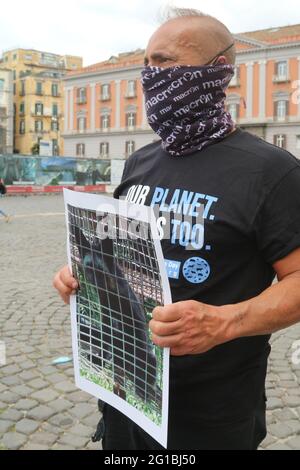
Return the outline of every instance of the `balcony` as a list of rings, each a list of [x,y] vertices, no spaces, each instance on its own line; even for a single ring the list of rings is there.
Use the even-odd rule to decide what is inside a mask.
[[[136,98],[137,96],[137,92],[135,91],[127,91],[126,96],[125,94],[125,98],[129,99]]]
[[[229,82],[229,87],[240,87],[241,83],[240,84],[240,79],[237,77],[233,77],[230,83]]]
[[[290,78],[287,74],[285,75],[274,75],[273,78],[273,83],[286,83],[290,82]]]
[[[49,129],[48,131],[46,130],[39,130],[31,129],[29,132],[29,133],[38,135],[42,135],[49,134]]]
[[[126,127],[126,131],[128,132],[132,132],[136,131],[137,127],[138,126],[133,125],[129,125]]]
[[[278,116],[275,115],[273,119],[274,122],[279,122],[283,123],[285,122],[289,122],[290,119],[288,114],[284,115]]]
[[[43,118],[48,117],[52,117],[52,113],[48,111],[37,112],[34,110],[31,111],[31,116],[34,117],[38,117]],[[57,117],[56,115],[55,117]]]
[[[100,101],[110,101],[111,99],[111,95],[109,94],[101,94],[100,97]]]
[[[78,103],[76,104],[82,105],[87,104],[87,100],[85,96],[84,99],[82,96],[81,98],[77,98],[76,102]]]

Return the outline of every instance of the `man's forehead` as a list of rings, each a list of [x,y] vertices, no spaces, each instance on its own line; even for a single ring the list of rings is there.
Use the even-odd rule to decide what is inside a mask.
[[[182,45],[186,42],[190,41],[195,33],[193,25],[187,21],[187,18],[179,18],[177,19],[171,20],[166,23],[159,28],[152,36],[149,41],[146,51],[146,55],[150,54],[153,51],[162,52],[171,51],[175,52],[177,45]]]

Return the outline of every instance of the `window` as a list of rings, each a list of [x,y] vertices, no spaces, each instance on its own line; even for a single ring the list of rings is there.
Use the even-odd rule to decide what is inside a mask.
[[[26,91],[26,85],[24,79],[23,81],[22,79],[21,83],[20,87],[21,85],[20,95],[23,96],[25,95]]]
[[[0,79],[0,93],[4,91],[4,87],[5,83],[4,79]]]
[[[300,149],[300,135],[297,135],[296,138],[296,148],[299,149]]]
[[[85,144],[80,143],[82,144],[77,144],[76,147],[76,156],[85,156]]]
[[[236,66],[234,70],[234,75],[230,83],[231,88],[232,87],[239,86],[240,82],[240,67],[238,66]]]
[[[42,82],[37,82],[36,85],[36,94],[38,95],[42,95],[43,93],[43,86]]]
[[[103,84],[101,88],[101,97],[102,101],[109,100],[110,100],[111,95],[110,86],[109,84]]]
[[[40,133],[43,132],[43,121],[41,120],[36,120],[35,123],[35,131],[36,133]]]
[[[79,88],[77,91],[77,103],[80,104],[85,104],[87,100],[86,95],[86,88]]]
[[[25,103],[23,102],[21,103],[20,104],[20,114],[23,114],[24,116],[25,112]]]
[[[110,127],[110,115],[106,114],[101,116],[101,126],[102,130],[108,130]]]
[[[127,141],[125,147],[126,156],[129,156],[134,153],[135,149],[135,142],[133,141]]]
[[[52,96],[54,97],[58,97],[59,95],[59,91],[58,84],[52,84],[51,88]]]
[[[16,80],[16,70],[13,70],[13,80]]]
[[[286,61],[280,61],[275,64],[275,76],[276,80],[281,81],[281,80],[284,81],[288,79],[288,62]]]
[[[13,58],[12,56],[13,61],[16,61],[17,59],[17,54],[13,54]]]
[[[57,104],[53,104],[52,107],[52,116],[57,117],[58,115],[58,106]]]
[[[54,132],[58,132],[59,130],[59,121],[56,119],[55,119],[51,121],[51,130]]]
[[[84,117],[79,117],[77,120],[77,127],[79,132],[84,132],[86,129],[86,118]]]
[[[25,134],[25,120],[21,120],[20,123],[20,130],[19,128],[20,134]]]
[[[43,103],[36,103],[35,106],[35,115],[37,115],[42,116],[43,114]]]
[[[279,135],[274,135],[274,144],[279,147],[285,149],[286,149],[286,135],[281,134]]]
[[[53,156],[58,156],[59,154],[58,140],[57,139],[53,139],[52,142]]]
[[[132,112],[131,112],[127,114],[127,127],[130,128],[134,128],[136,125],[136,113]]]
[[[100,156],[103,158],[108,158],[109,154],[109,143],[107,142],[102,142],[100,145]]]
[[[129,80],[127,84],[127,97],[130,98],[136,97],[136,81],[132,80]]]
[[[228,107],[228,111],[231,115],[233,120],[235,121],[239,119],[240,115],[240,105],[238,104],[229,104]]]
[[[16,89],[17,91],[16,84],[17,83],[14,83],[13,86],[13,94],[16,95]]]
[[[275,107],[274,111],[274,115],[277,120],[286,120],[287,117],[289,112],[289,102],[285,100],[280,100],[276,102],[275,101],[274,107]]]

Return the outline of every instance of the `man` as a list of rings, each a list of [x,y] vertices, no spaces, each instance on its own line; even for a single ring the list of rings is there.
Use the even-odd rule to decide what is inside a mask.
[[[126,197],[129,201],[158,207],[163,229],[170,217],[170,236],[162,241],[164,256],[177,267],[170,280],[174,305],[155,309],[150,326],[156,346],[171,347],[169,449],[211,450],[218,449],[257,449],[266,435],[265,412],[265,386],[270,334],[300,322],[300,166],[298,161],[288,153],[236,128],[225,109],[225,90],[232,76],[235,57],[234,39],[225,26],[213,18],[192,10],[181,10],[157,30],[147,46],[142,82],[144,89],[149,123],[162,139],[136,152],[127,161],[122,181],[114,197]],[[139,428],[106,404],[104,410],[105,432],[103,443],[104,449],[160,449],[159,445]],[[78,284],[70,275],[67,267],[56,275],[54,283],[66,303]],[[189,216],[193,222],[182,222],[184,216]],[[280,283],[272,285],[276,274]]]

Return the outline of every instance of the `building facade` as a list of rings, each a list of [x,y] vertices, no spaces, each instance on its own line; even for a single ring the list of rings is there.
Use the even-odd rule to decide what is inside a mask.
[[[133,53],[122,54],[109,60],[69,74],[64,78],[65,94],[65,108],[64,147],[65,155],[78,157],[124,159],[135,150],[154,141],[157,137],[148,126],[142,89],[140,82],[140,73],[142,69],[144,52],[140,50]],[[237,58],[235,74],[227,93],[227,106],[237,124],[241,127],[281,147],[286,148],[300,159],[300,25],[285,27],[240,34],[236,35]]]
[[[239,125],[247,130],[256,134],[263,138],[268,142],[288,150],[300,159],[300,25],[284,27],[246,33],[236,36],[237,46],[237,62],[236,73],[229,87],[227,99],[228,108]]]
[[[0,154],[13,154],[13,135],[14,131],[13,124],[13,88],[12,71],[5,69],[0,69]]]
[[[47,148],[50,155],[63,155],[63,141],[61,137],[61,130],[63,126],[64,112],[64,101],[62,80],[67,72],[82,68],[82,57],[64,56],[32,50],[17,49],[4,53],[0,64],[0,68],[4,67],[12,71],[13,79],[14,111],[14,152],[26,155],[39,153],[42,146]]]
[[[143,61],[143,50],[130,54],[121,54],[118,58],[113,57],[107,62],[85,68],[79,73],[72,73],[67,75],[64,80],[65,88],[65,112],[64,145],[65,155],[94,158],[124,159],[136,149],[157,139],[148,125],[143,94],[139,79]]]

